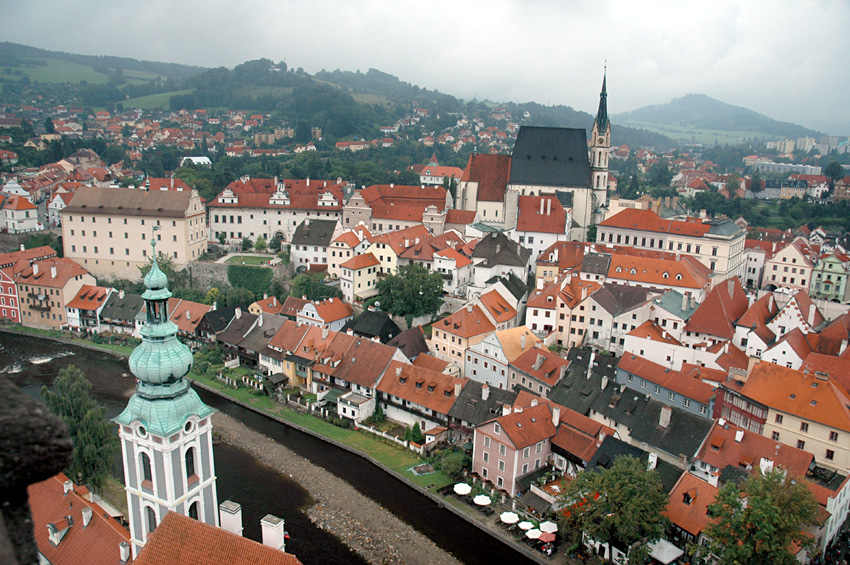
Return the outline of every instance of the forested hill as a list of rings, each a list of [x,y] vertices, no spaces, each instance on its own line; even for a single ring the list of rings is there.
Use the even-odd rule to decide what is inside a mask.
[[[170,63],[147,61],[123,57],[107,56],[94,56],[52,51],[24,45],[7,42],[0,42],[0,66],[5,67],[24,66],[28,64],[42,65],[42,60],[49,59],[69,62],[97,69],[113,69],[134,70],[161,76],[163,78],[182,78],[203,71],[201,67]]]

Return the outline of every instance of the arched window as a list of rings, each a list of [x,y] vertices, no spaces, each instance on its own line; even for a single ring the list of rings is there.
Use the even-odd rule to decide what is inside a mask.
[[[195,468],[195,456],[194,454],[195,450],[192,446],[185,452],[185,459],[186,477],[191,480],[196,475]]]
[[[198,521],[199,517],[199,502],[195,500],[189,507],[188,516]]]
[[[153,508],[150,506],[146,506],[147,530],[148,535],[155,530],[157,526],[157,522],[156,515]]]
[[[147,482],[152,484],[152,473],[151,462],[150,458],[148,454],[143,451],[140,455],[142,481]]]

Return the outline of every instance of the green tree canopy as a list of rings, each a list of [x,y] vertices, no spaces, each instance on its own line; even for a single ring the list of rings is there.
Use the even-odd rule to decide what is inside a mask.
[[[75,483],[88,485],[96,491],[101,491],[115,464],[115,457],[119,448],[118,434],[105,417],[106,409],[89,396],[91,384],[80,369],[71,365],[61,371],[53,383],[53,392],[45,385],[41,390],[41,396],[47,405],[50,411],[68,424],[73,444],[73,461],[65,472]]]
[[[572,531],[578,539],[582,532],[591,538],[616,547],[627,554],[631,563],[642,563],[648,553],[648,544],[658,540],[664,533],[667,520],[662,514],[668,498],[655,471],[648,471],[644,462],[631,456],[621,456],[616,458],[610,468],[579,473],[577,477],[568,484],[561,498],[564,508],[561,521],[566,531]]]
[[[261,235],[257,237],[257,238],[254,244],[254,249],[259,252],[264,252],[267,248],[268,245],[266,239]]]
[[[832,161],[824,170],[824,175],[831,178],[834,181],[844,178],[845,174],[844,167],[836,161]]]
[[[408,317],[416,317],[429,314],[433,315],[437,313],[443,301],[442,295],[443,285],[442,275],[438,272],[428,270],[420,264],[416,264],[400,267],[396,275],[390,275],[379,280],[377,286],[380,297],[380,308],[392,314]]]
[[[785,564],[792,565],[797,562],[791,551],[792,547],[802,548],[811,546],[815,540],[804,531],[817,523],[818,505],[811,491],[805,483],[788,476],[784,470],[776,469],[765,474],[753,472],[742,485],[727,483],[720,490],[714,502],[707,510],[716,518],[704,531],[710,543],[703,551],[718,556],[720,565],[746,564]]]

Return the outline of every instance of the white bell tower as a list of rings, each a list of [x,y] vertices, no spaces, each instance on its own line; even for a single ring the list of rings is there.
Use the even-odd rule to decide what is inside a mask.
[[[593,211],[593,224],[604,220],[604,214],[599,211],[607,206],[608,166],[609,152],[611,145],[611,127],[607,111],[607,65],[606,65],[597,115],[594,121],[591,136],[591,184],[594,202]]]

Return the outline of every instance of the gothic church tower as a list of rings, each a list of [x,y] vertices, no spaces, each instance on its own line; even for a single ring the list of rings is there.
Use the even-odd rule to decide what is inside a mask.
[[[130,371],[137,379],[136,389],[124,411],[113,420],[118,424],[122,451],[133,557],[144,545],[147,538],[170,510],[218,527],[218,509],[213,456],[211,415],[215,411],[203,403],[184,377],[192,367],[192,355],[188,347],[177,339],[177,325],[169,319],[167,308],[168,299],[172,296],[167,287],[167,278],[157,264],[155,251],[156,239],[152,238],[154,260],[150,272],[143,278],[146,289],[142,296],[145,302],[146,322],[141,329],[142,342],[133,352],[129,360]]]
[[[597,115],[593,125],[591,136],[591,185],[593,192],[594,208],[594,223],[601,221],[605,217],[598,213],[599,208],[607,206],[608,166],[609,152],[611,145],[611,127],[607,111],[607,69],[604,76]]]

